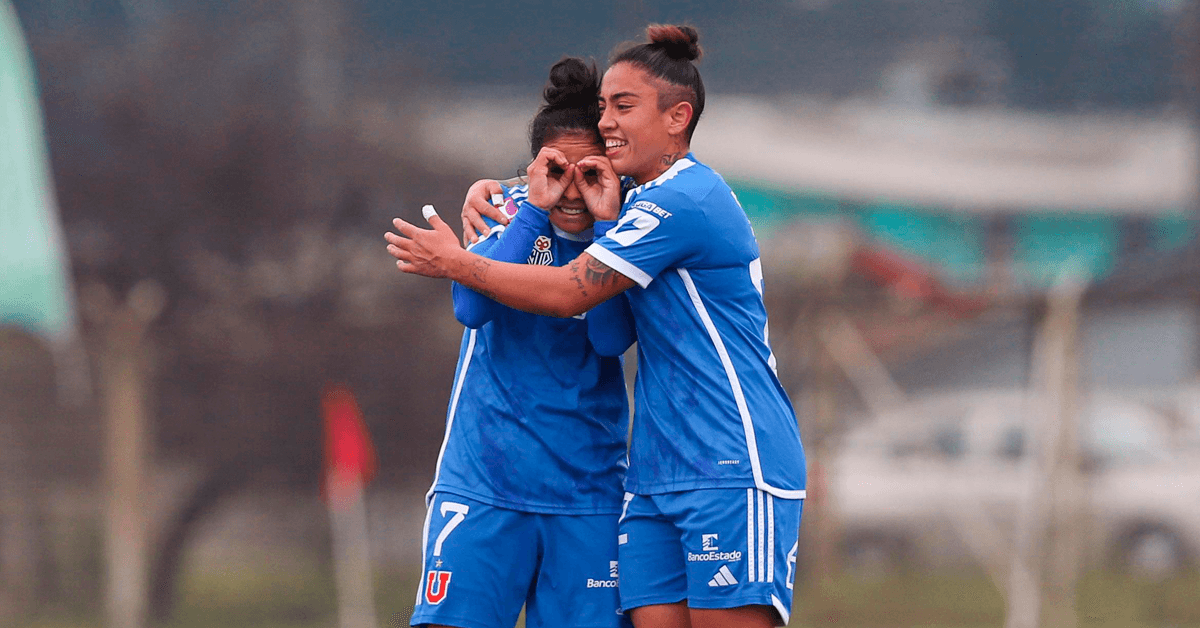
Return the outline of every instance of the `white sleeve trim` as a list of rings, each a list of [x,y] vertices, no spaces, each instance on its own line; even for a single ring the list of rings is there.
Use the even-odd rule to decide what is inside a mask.
[[[653,277],[597,243],[593,243],[584,252],[589,254],[593,257],[634,281],[643,288],[648,287],[653,280]]]
[[[482,242],[495,235],[502,233],[506,228],[506,226],[498,224],[491,228],[491,230],[476,241],[468,245],[465,250],[470,251]]]

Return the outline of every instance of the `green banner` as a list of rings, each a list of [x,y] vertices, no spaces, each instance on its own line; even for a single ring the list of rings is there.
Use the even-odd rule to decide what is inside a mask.
[[[0,0],[0,325],[18,325],[53,339],[72,333],[75,323],[70,283],[46,148],[33,64],[25,42],[15,10],[9,0]]]

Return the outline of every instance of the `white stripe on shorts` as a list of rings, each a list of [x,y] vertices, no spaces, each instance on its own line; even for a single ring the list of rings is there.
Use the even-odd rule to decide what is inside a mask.
[[[758,581],[761,582],[765,581],[764,556],[764,544],[765,544],[763,503],[764,499],[763,491],[757,491],[758,541]],[[771,551],[772,548],[767,547],[765,551]]]
[[[766,582],[773,582],[774,578],[774,561],[775,543],[774,524],[773,501],[773,495],[766,494],[767,506],[768,536],[767,545],[767,571]]]
[[[755,548],[754,527],[754,489],[747,489],[747,551],[748,581],[754,582],[755,578],[755,565],[754,552]]]
[[[428,543],[429,530],[433,511],[433,505],[431,501],[427,504],[427,514],[424,523],[422,534],[421,554],[422,558],[420,576],[415,605],[419,606],[422,600],[425,583],[425,553]]]

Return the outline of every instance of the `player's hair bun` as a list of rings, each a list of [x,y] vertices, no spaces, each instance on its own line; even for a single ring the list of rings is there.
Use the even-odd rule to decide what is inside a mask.
[[[543,98],[547,107],[556,108],[583,108],[596,104],[599,90],[599,75],[595,65],[586,63],[582,59],[575,57],[565,57],[552,66],[548,82],[543,91]]]
[[[679,60],[696,61],[702,56],[702,51],[698,43],[698,33],[696,29],[690,26],[682,25],[668,25],[652,24],[647,27],[647,36],[651,45],[659,48],[670,58]]]
[[[564,133],[581,133],[602,148],[604,144],[597,127],[600,118],[598,101],[600,81],[598,71],[594,62],[588,62],[576,57],[565,57],[552,66],[548,80],[542,94],[544,101],[530,124],[529,131],[531,155],[535,157],[545,144]]]

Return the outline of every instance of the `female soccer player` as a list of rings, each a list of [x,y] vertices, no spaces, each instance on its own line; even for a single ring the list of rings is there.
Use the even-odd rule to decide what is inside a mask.
[[[625,466],[628,407],[620,356],[633,342],[633,322],[623,295],[581,317],[558,319],[516,311],[456,283],[453,290],[456,317],[466,326],[437,469],[427,502],[422,578],[411,624],[472,628],[512,628],[524,604],[529,627],[619,627],[628,623],[617,611],[617,524],[622,502],[621,484]],[[598,72],[579,59],[567,58],[553,65],[541,108],[530,126],[532,161],[528,186],[510,190],[509,207],[521,202],[508,228],[497,226],[471,249],[478,259],[555,267],[573,259],[590,244],[594,219],[587,208],[601,199],[583,197],[574,180],[596,180],[598,164],[607,167],[598,130]]]
[[[599,128],[615,173],[631,177],[637,185],[625,195],[619,222],[610,223],[611,209],[595,208],[597,240],[566,267],[550,268],[502,264],[462,251],[453,232],[436,216],[429,217],[433,230],[420,229],[398,218],[386,239],[401,271],[435,277],[449,277],[521,310],[571,317],[626,291],[636,323],[639,361],[634,424],[619,540],[621,604],[639,628],[766,626],[788,622],[806,473],[794,412],[776,374],[768,339],[759,250],[745,213],[724,180],[689,152],[690,140],[704,106],[704,86],[693,62],[700,57],[696,31],[690,27],[650,26],[646,43],[618,50],[602,81]],[[597,186],[611,194],[617,184],[608,176],[576,181],[584,195],[598,196]]]

